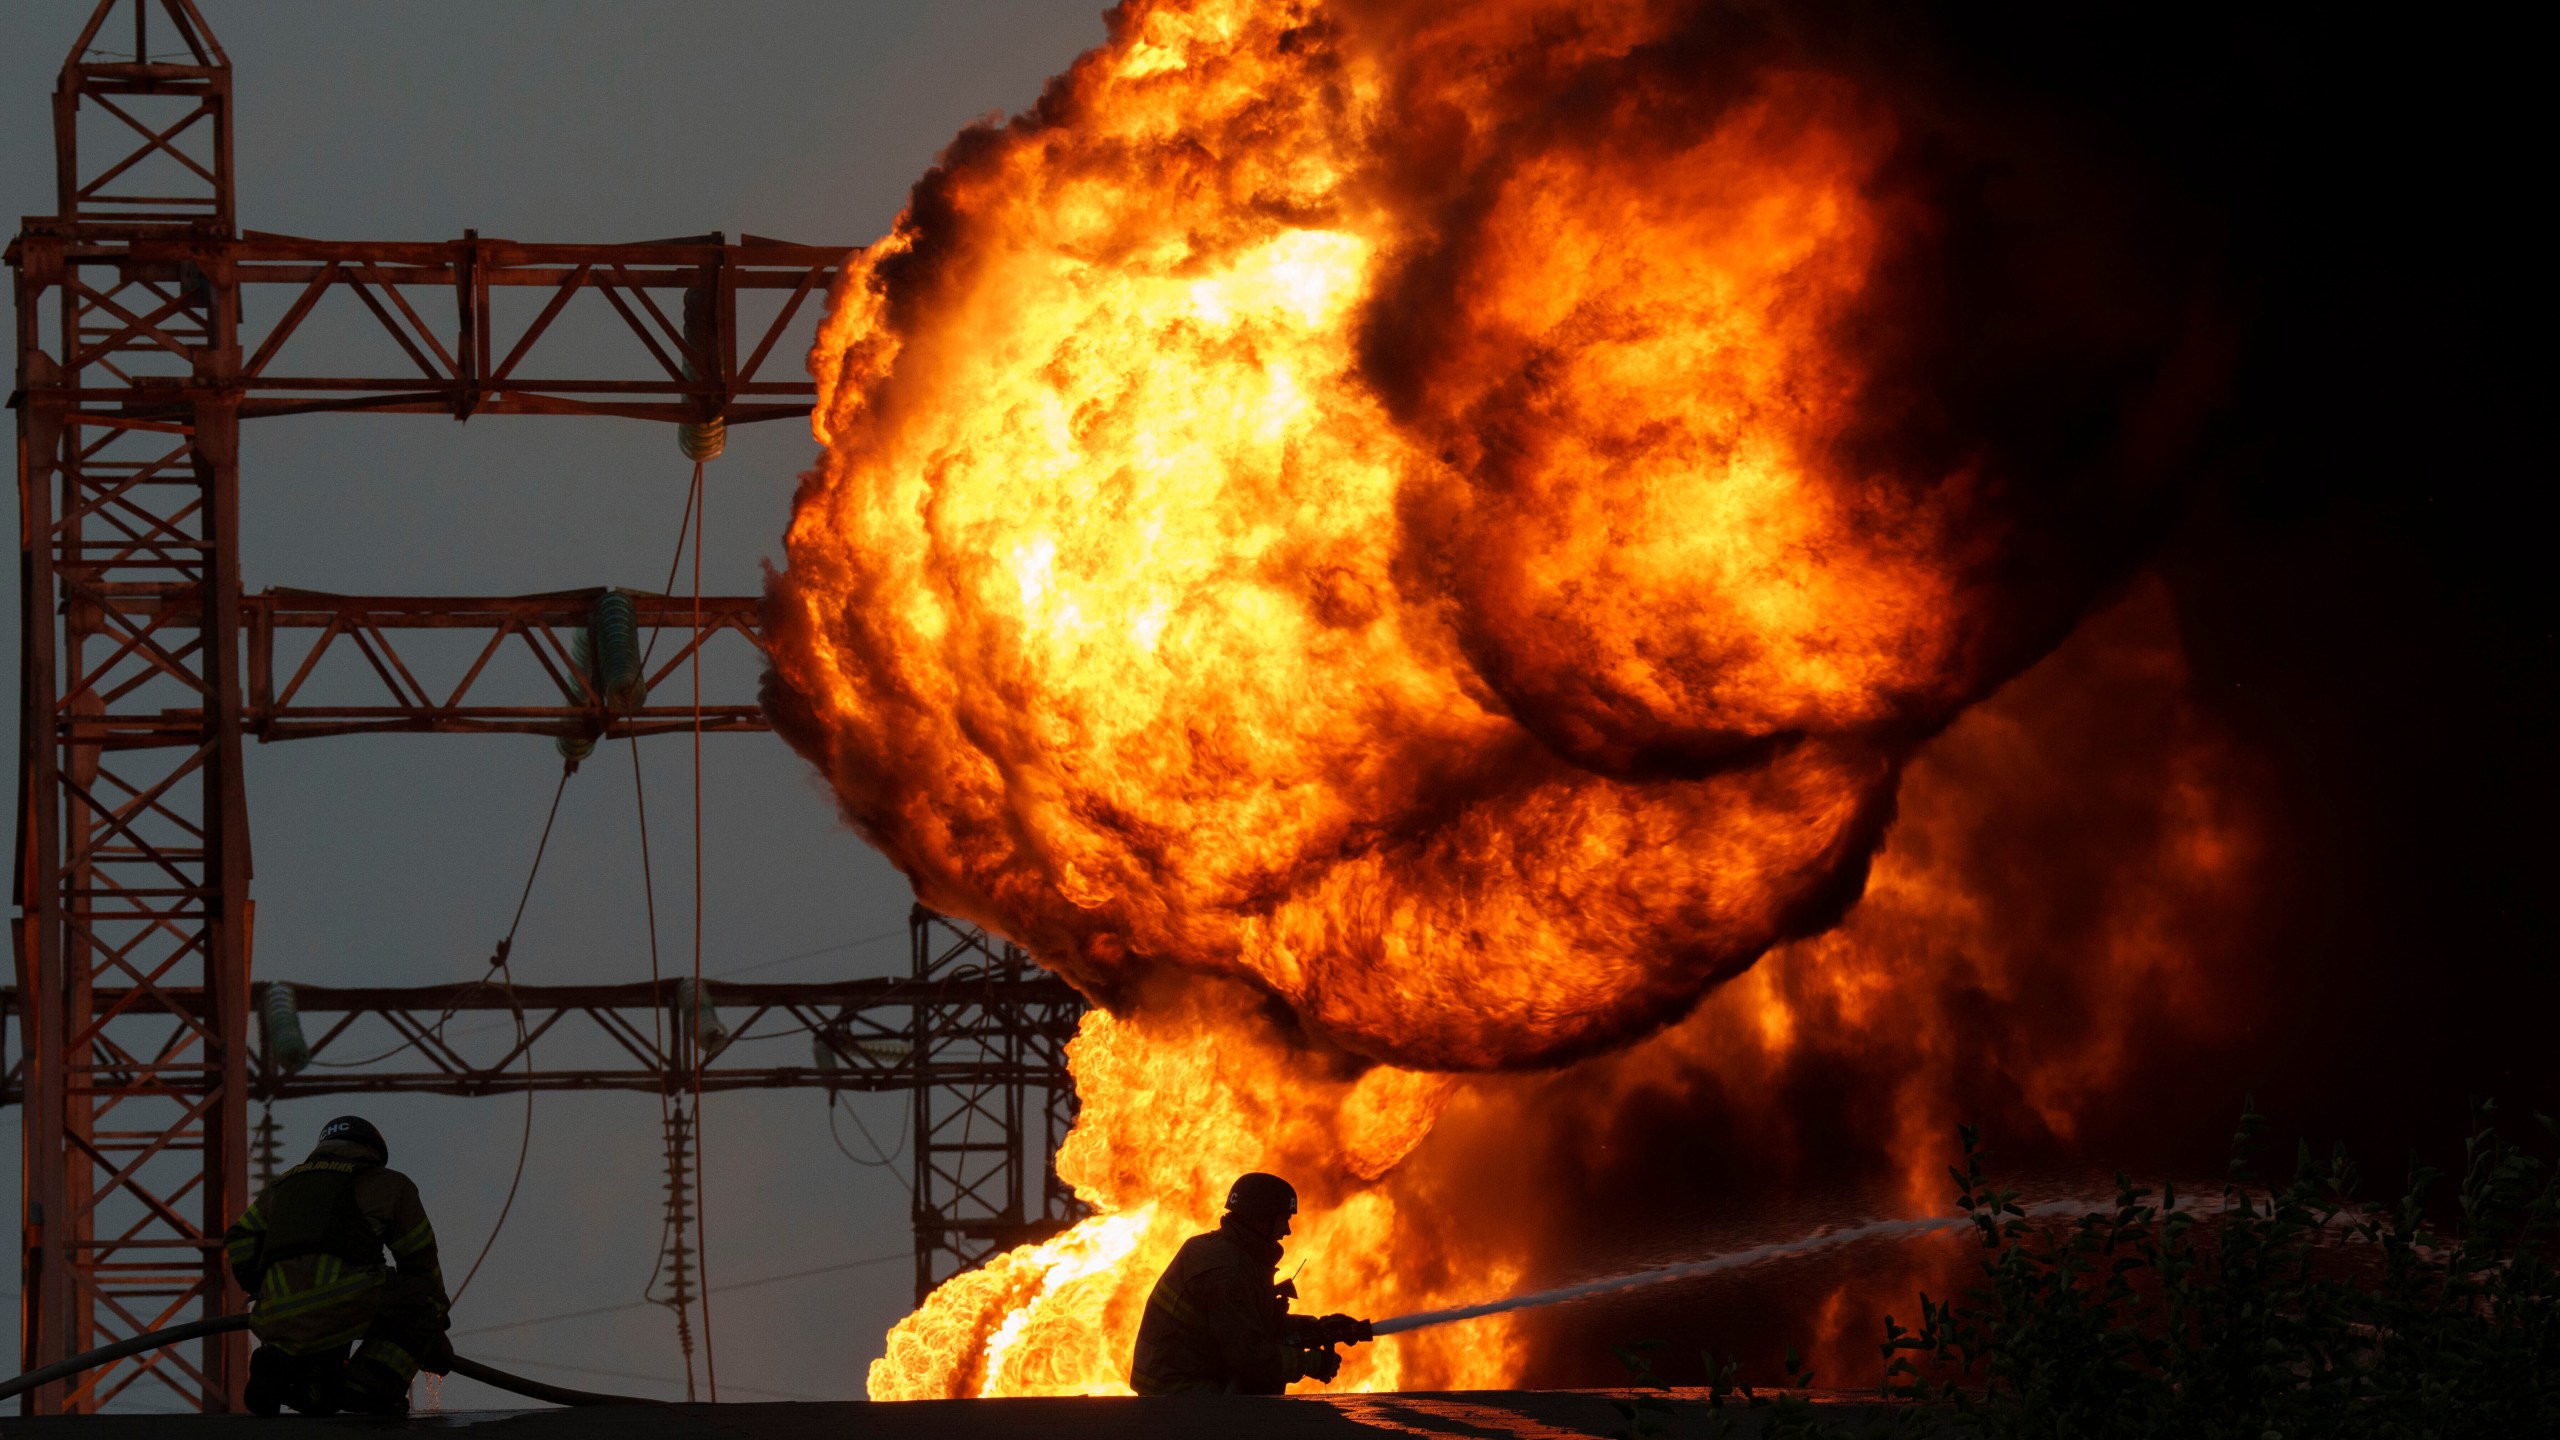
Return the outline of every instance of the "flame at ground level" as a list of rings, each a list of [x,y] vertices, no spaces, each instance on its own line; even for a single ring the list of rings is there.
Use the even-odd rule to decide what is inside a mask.
[[[1227,1186],[1237,1174],[1259,1169],[1288,1175],[1300,1188],[1304,1210],[1290,1250],[1310,1261],[1295,1274],[1304,1310],[1359,1312],[1416,1309],[1471,1298],[1475,1286],[1511,1284],[1521,1268],[1454,1236],[1446,1253],[1432,1254],[1428,1200],[1377,1184],[1427,1133],[1451,1086],[1447,1079],[1377,1065],[1342,1075],[1341,1057],[1288,1042],[1243,987],[1201,986],[1123,1018],[1094,1011],[1068,1049],[1084,1107],[1059,1160],[1060,1173],[1098,1213],[1048,1242],[1017,1248],[947,1282],[894,1331],[868,1379],[871,1399],[1125,1394],[1129,1356],[1148,1291],[1183,1240],[1215,1226]],[[1349,1353],[1335,1389],[1381,1390],[1490,1383],[1515,1369],[1508,1323],[1494,1319],[1360,1347]]]
[[[2184,1047],[2244,1024],[2251,1003],[2227,958],[2245,951],[2253,777],[2192,704],[2166,588],[2148,583],[1934,743],[1905,774],[1899,818],[1860,906],[1833,932],[1780,949],[1673,1028],[1632,1049],[1542,1074],[1439,1076],[1362,1063],[1281,1032],[1271,1007],[1239,986],[1202,982],[1150,995],[1123,1016],[1095,1014],[1070,1052],[1084,1108],[1059,1170],[1100,1213],[1061,1236],[950,1280],[894,1331],[869,1376],[873,1399],[1126,1392],[1126,1366],[1147,1291],[1182,1239],[1210,1226],[1233,1175],[1266,1168],[1300,1184],[1306,1212],[1289,1248],[1306,1309],[1384,1316],[1499,1296],[1623,1264],[1592,1218],[1635,1229],[1655,1201],[1709,1215],[1772,1193],[1863,1187],[1916,1214],[1939,1211],[1954,1123],[1978,1119],[1999,1136],[2067,1145]],[[1915,1286],[1941,1290],[1958,1251],[1942,1245],[1839,1273],[1805,1271],[1759,1323],[1812,1356],[1830,1384],[1863,1384],[1878,1312],[1908,1305]],[[1348,1352],[1338,1389],[1498,1387],[1557,1373],[1536,1352],[1537,1329],[1575,1321],[1510,1315],[1393,1337]]]

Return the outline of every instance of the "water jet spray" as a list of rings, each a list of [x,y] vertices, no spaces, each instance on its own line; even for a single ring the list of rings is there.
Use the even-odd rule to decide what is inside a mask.
[[[1373,1322],[1374,1334],[1384,1336],[1508,1312],[1574,1302],[1821,1252],[1867,1239],[1923,1235],[1971,1224],[1966,1215],[1877,1221],[1845,1228],[1825,1227],[1803,1237],[1490,1301],[1405,1315]],[[2082,1201],[2064,1200],[2029,1206],[2024,1213],[2030,1217],[2083,1211],[2091,1207]]]

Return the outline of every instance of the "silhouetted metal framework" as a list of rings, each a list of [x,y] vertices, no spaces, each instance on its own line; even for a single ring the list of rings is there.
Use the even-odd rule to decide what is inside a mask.
[[[59,209],[9,248],[16,275],[23,648],[17,955],[22,985],[44,1001],[27,1011],[22,1331],[29,1366],[237,1301],[213,1243],[244,1192],[248,838],[239,767],[237,407],[225,387],[236,376],[240,306],[228,272],[184,256],[91,264],[150,235],[209,244],[232,231],[230,67],[190,3],[137,4],[129,61],[93,57],[111,7],[101,4],[75,45],[55,91]],[[216,1409],[240,1388],[246,1345],[228,1337],[145,1365],[118,1365],[31,1399],[31,1412],[93,1408],[153,1369]],[[111,599],[190,596],[187,623],[133,627]],[[129,130],[104,157],[78,144],[84,111]],[[148,29],[155,10],[176,30],[169,60],[153,60]],[[147,739],[118,733],[121,722],[150,714],[160,729]],[[97,986],[122,980],[126,996],[102,1008]]]
[[[689,704],[648,704],[625,710],[609,707],[573,654],[575,636],[587,626],[605,590],[591,589],[512,597],[358,597],[275,587],[241,601],[247,651],[243,729],[262,742],[362,733],[396,732],[577,734],[621,737],[690,732],[697,713]],[[670,631],[644,678],[652,691],[676,676],[699,649],[725,635],[761,653],[758,600],[750,597],[704,597],[698,609],[690,597],[627,593],[640,629]],[[758,704],[705,704],[698,713],[705,732],[768,730]],[[421,633],[469,631],[466,643],[420,654]]]
[[[1075,1117],[1077,1101],[1063,1052],[1088,1006],[1071,988],[1045,975],[1019,947],[918,905],[910,916],[914,982],[931,995],[910,1012],[915,1065],[912,1131],[917,1302],[943,1280],[1013,1246],[1050,1237],[1081,1217],[1086,1209],[1055,1173],[1055,1155]],[[1035,1165],[1041,1177],[1035,1196],[1026,1181]]]
[[[231,66],[192,0],[99,0],[60,73],[55,99],[57,213],[25,220],[6,257],[14,270],[22,562],[22,708],[15,938],[25,1078],[22,1361],[31,1368],[114,1339],[242,1304],[220,1260],[219,1232],[247,1201],[251,864],[242,743],[347,733],[489,731],[621,737],[692,727],[691,708],[609,712],[568,654],[598,591],[495,598],[242,594],[239,563],[239,422],[319,411],[608,415],[699,424],[805,416],[815,392],[774,354],[791,323],[828,285],[844,249],[712,236],[634,245],[548,246],[477,237],[430,243],[325,242],[237,231],[233,187]],[[29,1413],[93,1410],[148,1376],[204,1409],[237,1409],[248,1347],[237,1334],[115,1363],[26,1397]],[[754,638],[754,600],[637,597],[643,624],[688,632],[667,666],[719,633]],[[571,331],[588,355],[601,334],[623,337],[624,365],[554,363]],[[706,730],[763,729],[754,705],[707,705]],[[368,334],[380,361],[306,360],[340,353]],[[414,631],[473,632],[451,655]]]
[[[702,1091],[796,1088],[854,1092],[911,1091],[918,1302],[945,1278],[1006,1248],[1057,1233],[1085,1211],[1055,1172],[1055,1156],[1077,1108],[1063,1053],[1088,1006],[1074,989],[977,928],[917,906],[911,914],[912,975],[810,983],[704,982],[703,999],[732,1039],[702,1057]],[[246,1093],[261,1102],[345,1094],[406,1093],[481,1096],[537,1091],[610,1090],[681,1095],[692,1083],[694,1030],[677,1022],[677,980],[609,985],[504,985],[495,981],[419,987],[290,987],[308,1058],[287,1070],[264,1026]],[[795,1034],[809,1035],[808,1064],[770,1064],[774,1051],[747,1043]],[[580,1065],[527,1066],[525,1057],[541,1042],[609,1058]],[[24,1065],[0,1065],[0,1105],[22,1098]],[[130,1003],[129,990],[95,990],[101,1008]],[[0,1028],[19,1007],[17,992],[0,989]],[[251,986],[252,1012],[265,1014],[265,985]],[[496,1031],[491,1043],[464,1043]]]
[[[416,987],[290,986],[309,1059],[288,1069],[261,1025],[246,1094],[260,1103],[338,1095],[394,1093],[472,1096],[569,1091],[672,1093],[691,1089],[692,1033],[660,1019],[675,1015],[677,980],[621,984],[507,986],[495,981]],[[965,968],[927,980],[892,977],[797,983],[704,982],[703,999],[733,1038],[704,1055],[701,1082],[704,1092],[764,1089],[870,1092],[1000,1088],[1038,1089],[1043,1113],[1062,1080],[1052,1058],[1086,1008],[1072,987],[1038,969],[1011,974]],[[525,1067],[525,1055],[541,1043],[603,1057],[581,1065]],[[25,1082],[23,1058],[0,1055],[0,1106],[21,1101]],[[774,1063],[775,1051],[745,1042],[806,1034],[805,1063]],[[0,1023],[17,1019],[23,1001],[15,989],[0,989]],[[126,1002],[126,991],[100,989],[101,1004]],[[251,986],[253,1011],[266,1000],[264,982]],[[1066,1088],[1063,1114],[1072,1121],[1073,1090]],[[526,1023],[521,1041],[512,1024],[519,1009]]]

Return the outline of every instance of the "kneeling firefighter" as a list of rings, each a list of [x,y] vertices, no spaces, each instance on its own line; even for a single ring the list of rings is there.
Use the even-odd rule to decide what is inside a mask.
[[[1277,1176],[1251,1172],[1233,1182],[1219,1229],[1186,1240],[1149,1295],[1136,1341],[1129,1381],[1138,1394],[1221,1393],[1276,1395],[1301,1376],[1329,1382],[1338,1374],[1342,1359],[1332,1346],[1372,1339],[1369,1322],[1338,1314],[1315,1317],[1289,1314],[1288,1303],[1296,1297],[1294,1282],[1274,1282],[1297,1203],[1295,1189]]]
[[[306,1414],[328,1414],[341,1409],[376,1414],[405,1413],[411,1381],[420,1369],[446,1374],[454,1356],[445,1335],[448,1305],[433,1231],[413,1181],[386,1166],[388,1145],[372,1123],[346,1115],[327,1122],[309,1159],[279,1177],[225,1234],[231,1272],[254,1298],[252,1328],[261,1346],[252,1356],[245,1397],[251,1412],[274,1416],[284,1405]]]

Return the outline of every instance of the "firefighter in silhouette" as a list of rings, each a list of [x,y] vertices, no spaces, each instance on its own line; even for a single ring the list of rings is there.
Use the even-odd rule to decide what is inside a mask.
[[[420,1369],[446,1374],[453,1356],[445,1335],[448,1305],[434,1234],[413,1181],[386,1166],[388,1146],[375,1126],[356,1116],[329,1120],[309,1158],[275,1180],[225,1235],[231,1271],[254,1299],[252,1328],[261,1345],[252,1356],[245,1396],[250,1411],[273,1416],[284,1406],[315,1416],[346,1410],[377,1414],[405,1413],[411,1381]]]
[[[1129,1381],[1138,1394],[1221,1393],[1276,1395],[1301,1376],[1330,1382],[1342,1363],[1333,1346],[1372,1339],[1369,1323],[1339,1314],[1317,1317],[1290,1315],[1288,1305],[1296,1296],[1294,1282],[1276,1282],[1276,1269],[1298,1205],[1294,1188],[1276,1176],[1251,1172],[1233,1182],[1220,1228],[1187,1240],[1149,1295],[1136,1340]]]

